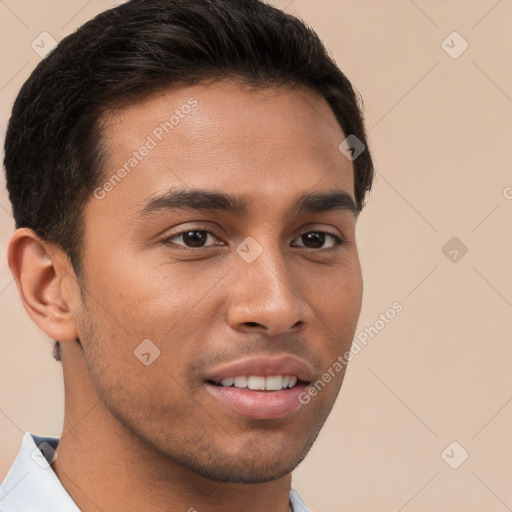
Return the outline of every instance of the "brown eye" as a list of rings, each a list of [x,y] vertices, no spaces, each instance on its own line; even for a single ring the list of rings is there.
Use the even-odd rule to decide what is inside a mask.
[[[325,242],[325,237],[326,239],[325,233],[314,232],[310,232],[301,236],[301,239],[305,245],[310,244],[309,247],[317,248],[321,248]]]
[[[205,244],[208,237],[208,234],[203,231],[194,230],[196,231],[189,231],[182,234],[183,240],[187,246],[192,247],[201,247]]]
[[[330,233],[325,232],[321,231],[312,231],[307,233],[302,234],[298,239],[302,241],[302,245],[298,245],[300,246],[312,249],[323,249],[327,251],[334,250],[343,243],[343,240],[337,236]],[[329,247],[323,247],[328,237],[333,241]]]
[[[215,235],[209,231],[205,230],[188,230],[175,234],[165,239],[165,242],[180,246],[184,248],[196,248],[211,247],[215,245],[220,245],[215,243],[207,245],[206,244],[209,239],[216,239]]]

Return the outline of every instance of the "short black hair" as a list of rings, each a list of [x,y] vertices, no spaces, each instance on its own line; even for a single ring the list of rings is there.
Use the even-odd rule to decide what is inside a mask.
[[[367,148],[353,161],[356,205],[361,212],[374,177],[373,163],[366,138],[361,98],[331,57],[316,33],[302,20],[258,0],[132,0],[115,8],[101,13],[65,38],[39,64],[24,84],[15,100],[5,139],[5,166],[7,186],[17,228],[28,227],[44,240],[57,245],[66,253],[80,282],[84,227],[83,210],[104,173],[105,154],[100,121],[109,109],[129,104],[160,89],[231,79],[262,89],[275,86],[304,87],[317,93],[328,102],[345,135],[355,135]],[[60,347],[57,341],[54,352],[55,359],[60,360]]]

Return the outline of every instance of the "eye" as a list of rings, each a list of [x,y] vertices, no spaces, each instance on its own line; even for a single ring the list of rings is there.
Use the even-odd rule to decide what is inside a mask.
[[[164,242],[180,246],[185,249],[196,249],[224,245],[211,231],[199,229],[190,229],[173,235],[165,239]],[[339,246],[343,244],[344,240],[334,234],[322,231],[310,231],[299,236],[296,240],[300,240],[302,244],[291,244],[294,246],[305,247],[311,249],[318,249],[326,251],[335,251]],[[325,242],[330,242],[328,246],[324,247]],[[208,244],[209,241],[214,243]]]
[[[313,249],[321,249],[325,242],[327,237],[331,237],[330,238],[332,242],[329,247],[323,247],[324,250],[329,251],[333,251],[337,250],[338,246],[343,245],[343,240],[339,237],[333,234],[327,232],[319,231],[311,231],[301,235],[297,240],[300,240],[304,243],[301,246]]]
[[[169,242],[178,245],[183,245],[187,248],[195,248],[210,247],[214,245],[224,245],[215,243],[210,245],[206,245],[207,241],[212,238],[216,239],[215,235],[211,232],[206,230],[191,229],[173,235],[165,239],[165,242]],[[180,240],[181,239],[183,244],[176,244],[175,240]]]

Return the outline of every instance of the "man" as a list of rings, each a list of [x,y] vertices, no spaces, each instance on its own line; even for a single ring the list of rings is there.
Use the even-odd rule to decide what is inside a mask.
[[[90,21],[64,40],[32,73],[15,102],[4,145],[7,184],[17,228],[9,244],[8,261],[24,306],[33,321],[55,342],[54,358],[62,361],[65,387],[65,419],[60,439],[26,434],[20,453],[0,488],[1,511],[120,511],[303,512],[309,510],[291,486],[291,472],[306,456],[333,406],[343,381],[343,371],[332,371],[334,361],[350,347],[361,308],[362,284],[354,227],[372,183],[373,168],[357,98],[349,81],[330,59],[318,37],[299,20],[257,0],[133,0]],[[308,390],[330,369],[330,381],[315,395]]]

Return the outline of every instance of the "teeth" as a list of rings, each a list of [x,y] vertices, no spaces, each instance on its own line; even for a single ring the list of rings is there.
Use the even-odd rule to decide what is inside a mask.
[[[282,380],[283,380],[282,376],[271,376],[266,378],[265,383],[265,389],[268,390],[278,390],[282,389]]]
[[[239,376],[232,378],[225,378],[220,381],[220,385],[224,387],[229,387],[233,386],[237,388],[247,388],[253,390],[263,390],[274,391],[291,388],[296,384],[298,380],[296,376],[287,376],[278,375],[274,376],[265,377],[261,376]]]
[[[241,377],[235,377],[234,380],[234,386],[238,388],[246,388],[248,379],[244,376],[239,376]]]
[[[247,387],[252,390],[265,390],[265,377],[253,376],[249,376],[247,380]]]

